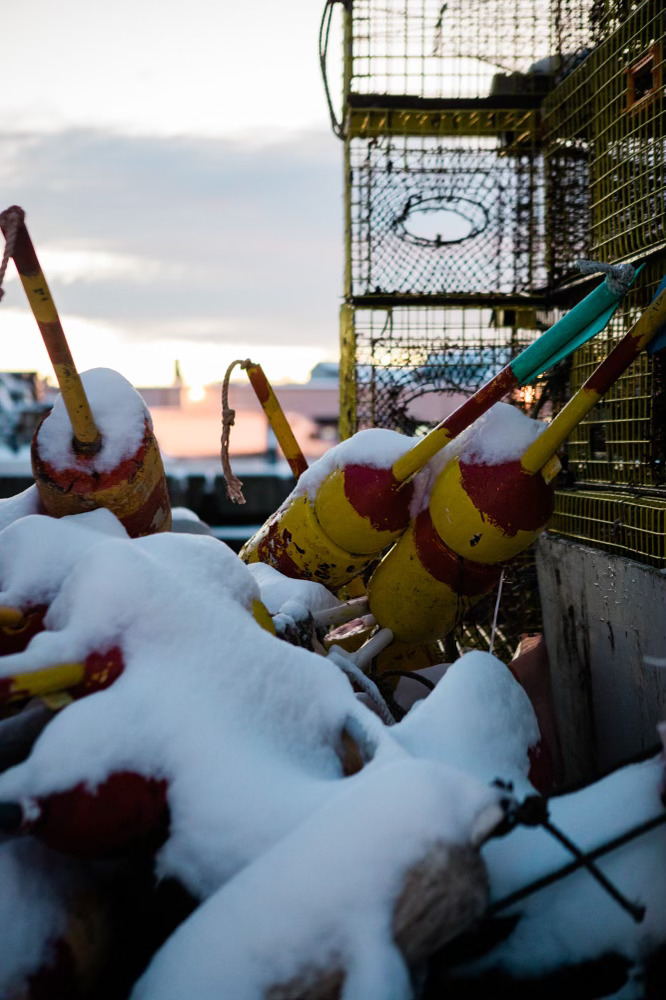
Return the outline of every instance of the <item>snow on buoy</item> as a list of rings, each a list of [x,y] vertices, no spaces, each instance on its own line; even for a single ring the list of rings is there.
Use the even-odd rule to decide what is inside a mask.
[[[335,591],[356,577],[402,533],[409,522],[411,502],[422,487],[423,480],[418,477],[406,484],[397,483],[391,468],[393,462],[414,444],[410,437],[385,429],[373,429],[360,432],[333,448],[302,474],[295,489],[279,508],[241,550],[241,558],[247,563],[266,562],[288,577],[318,582]]]
[[[371,612],[382,626],[391,629],[399,642],[424,643],[442,638],[458,624],[466,611],[497,585],[501,571],[500,562],[531,542],[539,531],[519,531],[515,537],[505,534],[481,511],[472,506],[482,530],[469,533],[468,526],[460,527],[466,508],[459,490],[451,488],[451,478],[462,461],[479,470],[479,479],[493,495],[502,496],[504,470],[518,464],[521,453],[544,429],[545,425],[530,419],[513,406],[499,402],[446,447],[432,464],[432,473],[436,477],[428,501],[412,520],[407,530],[382,560],[369,581],[368,595]],[[497,559],[477,559],[475,553],[484,533],[494,535]],[[548,520],[547,505],[541,504],[538,514],[525,513],[517,497],[513,496],[513,507],[518,509],[517,517],[537,519],[540,531]]]
[[[101,436],[101,448],[94,454],[81,454],[74,447],[70,422],[61,395],[34,435],[32,449],[32,465],[41,503],[49,516],[60,517],[104,507],[117,516],[132,538],[169,529],[171,525],[170,504],[161,456],[152,429],[152,421],[142,398],[123,376],[109,369],[93,369],[80,376]]]

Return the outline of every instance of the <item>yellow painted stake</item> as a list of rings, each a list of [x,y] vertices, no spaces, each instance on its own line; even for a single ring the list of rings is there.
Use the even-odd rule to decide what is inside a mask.
[[[73,431],[73,447],[80,454],[95,454],[101,447],[101,436],[95,422],[79,375],[77,371],[56,309],[25,224],[25,213],[19,206],[12,206],[0,215],[0,227],[6,235],[14,221],[18,216],[18,226],[11,254],[14,260],[32,311],[38,325],[51,360]]]
[[[242,366],[247,372],[249,380],[264,411],[281,449],[295,477],[298,478],[308,467],[307,461],[295,437],[277,398],[260,365],[252,362],[245,362]]]
[[[0,704],[5,704],[33,697],[47,695],[68,690],[82,684],[86,675],[86,667],[84,663],[68,663],[16,675],[3,679],[0,683]]]
[[[430,494],[429,506],[413,519],[409,528],[379,564],[368,584],[369,609],[380,625],[392,630],[401,642],[426,642],[442,638],[459,622],[466,610],[495,585],[502,564],[524,550],[546,527],[552,508],[552,481],[560,464],[555,453],[563,440],[666,324],[666,289],[663,290],[557,417],[526,450],[521,458],[496,467],[470,464],[464,471],[458,458],[452,459],[441,471]]]
[[[24,620],[22,612],[19,610],[8,606],[0,605],[0,628],[16,628],[21,626]]]
[[[543,469],[572,430],[587,414],[666,323],[666,287],[657,295],[625,336],[598,367],[546,429],[525,452],[520,463],[525,470],[533,475]]]

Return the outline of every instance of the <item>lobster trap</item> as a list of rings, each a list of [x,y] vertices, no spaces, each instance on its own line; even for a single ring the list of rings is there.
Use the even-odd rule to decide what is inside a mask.
[[[353,313],[355,402],[355,423],[358,429],[380,426],[411,434],[423,433],[438,422],[498,371],[506,365],[535,339],[539,319],[535,308],[497,306],[474,307],[398,305],[381,308],[357,308]],[[537,388],[527,387],[516,392],[514,402],[528,409],[536,398]]]
[[[547,399],[555,412],[623,336],[651,298],[664,271],[660,256],[666,249],[665,218],[663,60],[666,12],[655,0],[354,0],[345,4],[345,47],[342,118],[335,129],[345,142],[345,295],[341,315],[341,437],[365,427],[382,426],[413,434],[427,430],[512,359],[590,289],[574,267],[581,256],[610,262],[647,260],[647,268],[605,332],[510,401],[541,417]],[[558,491],[553,531],[660,565],[664,556],[663,513],[666,411],[662,361],[642,355],[570,436],[566,456],[569,488]],[[517,582],[506,585],[513,604],[499,640],[515,644],[517,623],[539,628],[538,597],[530,555]],[[459,645],[485,644],[483,620],[491,613],[485,601],[469,616]]]
[[[666,270],[666,182],[664,172],[666,116],[664,110],[664,54],[666,43],[666,11],[662,3],[601,0],[589,4],[560,3],[562,26],[568,17],[569,34],[577,37],[583,57],[545,99],[543,108],[547,219],[547,256],[551,287],[557,291],[572,282],[571,254],[609,261],[646,262],[646,269],[603,335],[578,350],[571,361],[570,389],[573,393],[646,308]],[[552,531],[661,567],[666,559],[662,501],[666,500],[666,388],[662,353],[654,356],[642,354],[570,436],[567,447],[570,476],[576,489],[558,492]]]
[[[612,3],[589,5],[590,33],[599,36],[598,44],[544,100],[544,151],[548,197],[548,223],[551,281],[556,284],[568,277],[566,265],[572,261],[572,251],[604,261],[630,260],[665,248],[666,179],[664,172],[666,152],[666,117],[664,113],[664,59],[666,28],[666,11],[661,3],[646,0],[642,3]]]
[[[499,106],[507,94],[521,96],[542,93],[547,66],[537,64],[549,55],[549,0],[369,0],[352,0],[349,25],[351,43],[348,93],[358,95],[389,95],[451,100],[494,96]]]
[[[543,169],[537,147],[536,120],[533,114],[519,115],[522,132],[519,139],[511,130],[496,136],[386,136],[358,137],[350,141],[350,208],[349,252],[352,298],[447,296],[458,295],[494,297],[527,292],[546,283],[543,220]]]

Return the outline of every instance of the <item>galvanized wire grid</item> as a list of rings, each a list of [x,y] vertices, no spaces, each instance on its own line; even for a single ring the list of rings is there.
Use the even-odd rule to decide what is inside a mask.
[[[495,94],[541,92],[544,72],[551,64],[534,68],[534,64],[551,55],[549,29],[550,19],[549,0],[354,0],[351,11],[353,40],[351,91],[360,94],[384,94],[407,95],[423,98],[480,98]],[[514,74],[529,74],[529,79],[520,79]]]
[[[512,658],[522,637],[542,631],[542,615],[539,594],[534,548],[530,547],[516,557],[505,567],[501,598],[499,605],[492,653],[505,662]],[[460,652],[473,649],[488,651],[497,594],[493,591],[466,613],[463,622],[454,630],[454,639]]]
[[[661,568],[666,567],[666,499],[647,498],[634,495],[581,490],[577,491],[559,491],[556,496],[555,510],[548,529],[569,538]]]
[[[622,25],[590,57],[589,82],[593,98],[591,184],[592,252],[604,259],[629,257],[659,245],[666,246],[664,223],[666,215],[666,118],[664,107],[664,52],[666,44],[666,9],[662,3],[643,3],[636,8]]]
[[[544,102],[545,153],[549,211],[550,257],[551,274],[555,282],[566,276],[566,242],[572,232],[574,244],[586,254],[603,260],[629,259],[666,244],[666,115],[664,107],[666,36],[666,9],[663,4],[648,1],[638,4],[606,4],[601,24],[608,36]],[[561,210],[563,222],[558,228],[555,222]]]
[[[525,291],[545,283],[544,193],[542,159],[529,139],[518,146],[512,134],[497,137],[450,138],[390,136],[351,140],[351,224],[350,244],[352,295],[420,295],[464,293],[494,296]]]
[[[387,427],[411,434],[427,429],[502,368],[537,336],[535,311],[530,309],[403,307],[382,309],[358,309],[355,313],[356,352],[357,424],[359,429],[376,426]],[[417,402],[430,393],[442,394],[428,418]],[[536,394],[528,388],[526,403],[524,391],[516,401],[529,406]]]
[[[549,284],[555,287],[578,274],[574,266],[575,259],[591,257],[591,220],[590,173],[591,143],[589,127],[591,114],[591,100],[588,75],[582,67],[570,75],[552,91],[544,103],[543,122],[543,151],[545,170],[546,204],[547,260]]]
[[[578,481],[662,488],[666,485],[666,388],[664,382],[664,362],[660,354],[652,357],[642,353],[593,410],[571,433],[568,443],[569,466]],[[662,260],[651,265],[636,288],[631,290],[623,307],[616,314],[603,335],[596,338],[574,353],[570,377],[571,391],[578,389],[646,307],[666,269],[666,261]]]

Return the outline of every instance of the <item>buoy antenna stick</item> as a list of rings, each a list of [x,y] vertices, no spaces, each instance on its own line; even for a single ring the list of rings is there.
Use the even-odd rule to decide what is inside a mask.
[[[448,443],[512,390],[532,382],[535,378],[597,334],[607,325],[636,273],[632,270],[631,276],[626,275],[624,282],[611,285],[604,281],[548,330],[480,388],[427,435],[393,464],[392,471],[398,482],[406,481],[422,468]]]
[[[658,333],[666,322],[666,286],[655,297],[633,326],[592,374],[545,430],[528,448],[521,459],[521,464],[528,473],[535,474],[544,468],[573,429],[586,415]]]
[[[12,206],[0,214],[0,226],[6,238],[16,225],[12,255],[20,278],[52,363],[62,396],[73,430],[73,448],[81,454],[93,454],[100,450],[102,441],[100,433],[95,423],[81,380],[74,363],[58,314],[25,224],[25,212],[18,206]]]

